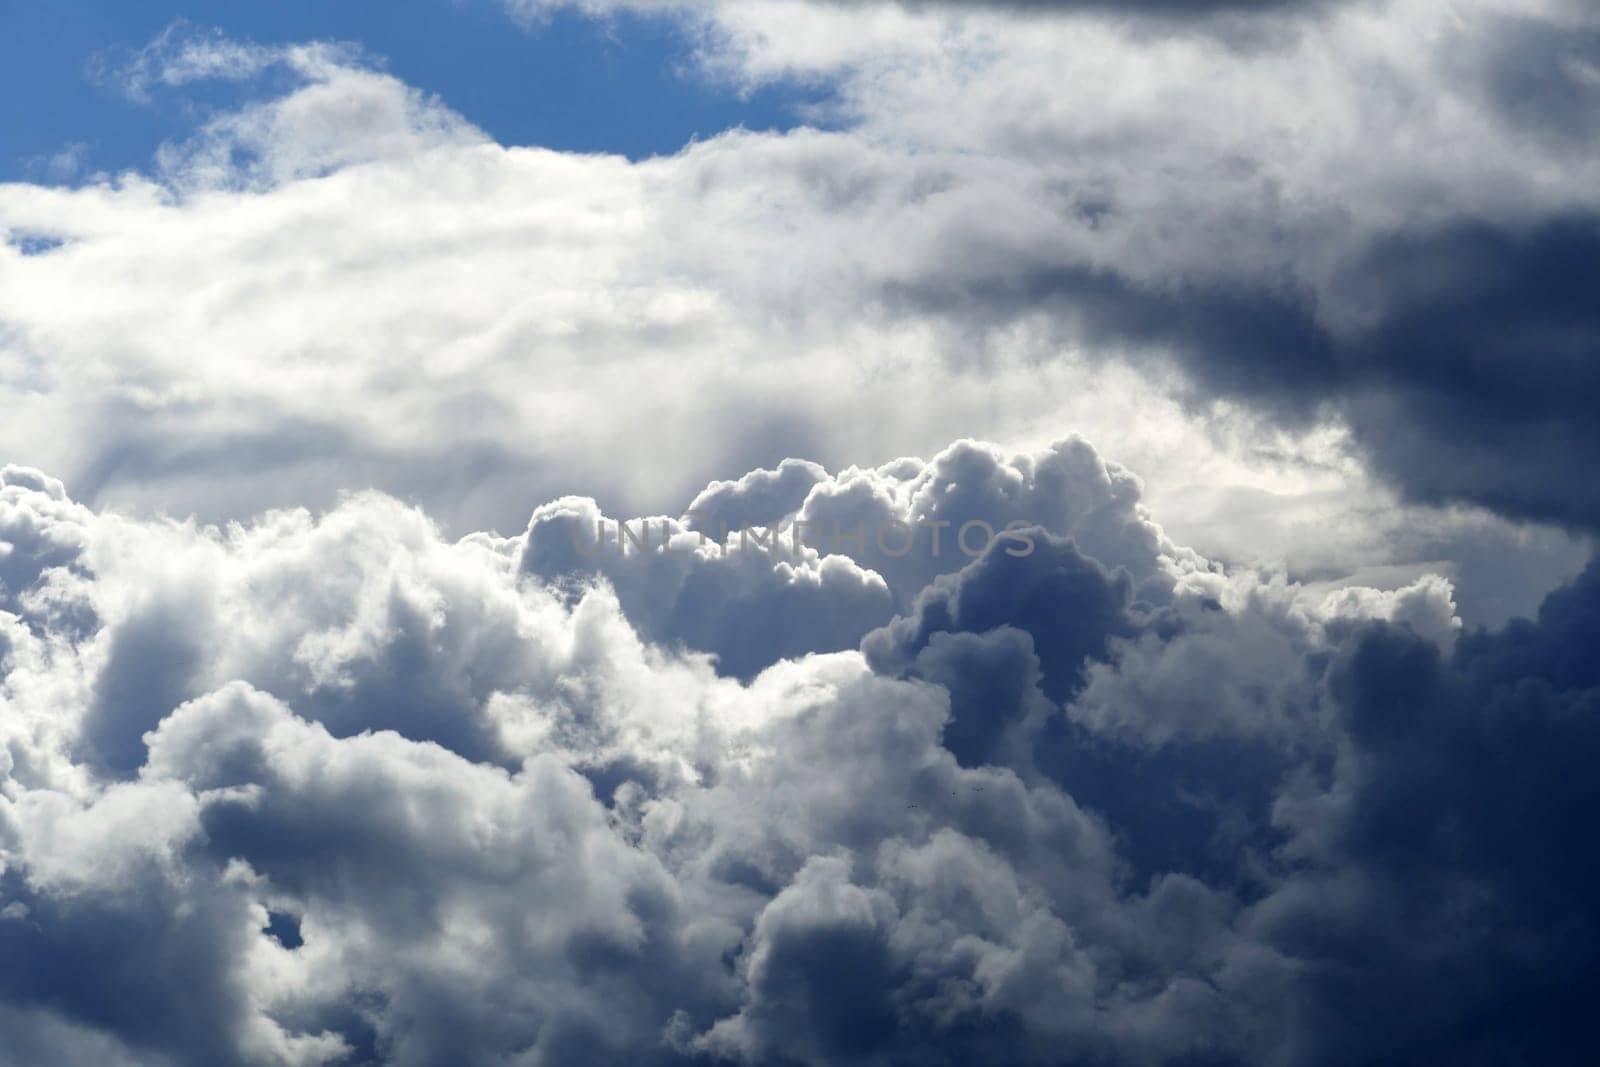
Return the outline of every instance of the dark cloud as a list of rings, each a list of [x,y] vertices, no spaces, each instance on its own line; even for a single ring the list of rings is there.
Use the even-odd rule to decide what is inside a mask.
[[[925,655],[936,633],[985,633],[1005,626],[1027,633],[1041,671],[1041,689],[1055,701],[1065,700],[1080,687],[1084,665],[1091,658],[1103,658],[1112,637],[1132,635],[1134,628],[1127,618],[1132,584],[1126,572],[1108,573],[1099,563],[1082,555],[1073,542],[1034,528],[1031,552],[1022,557],[1020,546],[996,541],[985,554],[954,575],[941,576],[919,595],[910,612],[867,637],[862,646],[875,668],[895,672]]]
[[[1259,907],[1259,920],[1268,934],[1307,960],[1306,987],[1319,1045],[1311,1058],[1445,1058],[1579,1063],[1591,1035],[1581,1006],[1595,995],[1600,922],[1591,888],[1599,871],[1592,850],[1570,847],[1575,833],[1598,813],[1600,792],[1584,769],[1600,754],[1600,680],[1589,657],[1600,603],[1600,568],[1595,567],[1550,598],[1538,621],[1464,639],[1452,658],[1407,632],[1387,626],[1362,628],[1333,669],[1332,686],[1351,751],[1342,756],[1329,791],[1312,803],[1287,808],[1293,848],[1314,870]],[[1397,1014],[1382,1006],[1403,1001],[1412,1007]]]
[[[88,759],[118,774],[132,774],[145,760],[143,739],[173,708],[195,694],[202,651],[199,643],[201,627],[189,612],[195,604],[157,604],[146,608],[117,628],[109,644],[106,661],[96,680],[94,699],[83,722],[81,741]]]
[[[230,958],[246,949],[250,933],[244,899],[173,885],[156,870],[143,870],[115,889],[68,896],[30,892],[22,885],[7,886],[6,899],[27,908],[26,916],[0,921],[0,947],[6,962],[0,966],[0,995],[10,1006],[53,1009],[91,1032],[114,1035],[119,1043],[161,1059],[162,1054],[184,1056],[184,1062],[239,1063],[234,1047],[248,1010]],[[36,1062],[61,1062],[58,1049],[40,1049]],[[172,1036],[182,1034],[183,1046],[175,1049]]]
[[[1110,268],[1061,265],[897,286],[897,298],[920,310],[977,322],[1048,313],[1100,351],[1175,357],[1188,374],[1196,401],[1223,397],[1250,402],[1299,426],[1330,413],[1345,418],[1374,468],[1417,502],[1481,504],[1503,515],[1600,529],[1600,493],[1589,473],[1600,461],[1600,433],[1591,414],[1600,403],[1600,306],[1593,298],[1593,280],[1600,275],[1600,216],[1577,214],[1517,224],[1467,218],[1393,233],[1371,240],[1321,296],[1291,284],[1267,286],[1194,280],[1171,286],[1140,283]]]
[[[1091,1063],[1584,1062],[1600,944],[1595,856],[1581,844],[1600,807],[1590,768],[1600,756],[1600,563],[1505,630],[1458,633],[1444,581],[1315,596],[1299,585],[1220,573],[1162,537],[1118,472],[1074,440],[1022,457],[963,441],[933,459],[837,475],[807,470],[800,508],[1046,517],[1030,551],[944,559],[901,610],[822,580],[809,595],[866,633],[860,655],[749,637],[766,666],[721,674],[693,647],[719,598],[682,602],[698,568],[714,573],[747,632],[788,603],[778,560],[639,556],[577,574],[565,525],[600,512],[576,497],[539,509],[525,537],[443,541],[422,515],[379,496],[356,497],[321,519],[285,512],[228,532],[97,515],[33,472],[8,471],[0,496],[14,588],[1,611],[0,1009],[13,1062],[292,1063]]]
[[[1349,418],[1377,467],[1414,496],[1427,501],[1469,500],[1506,514],[1600,528],[1600,493],[1585,472],[1600,462],[1600,435],[1591,414],[1600,399],[1600,309],[1592,298],[1592,280],[1600,274],[1600,216],[1578,215],[1521,227],[1464,222],[1378,242],[1356,268],[1369,296],[1362,311],[1375,321],[1342,346]]]
[[[1600,60],[1600,30],[1586,26],[1559,25],[1529,16],[1503,16],[1491,20],[1484,35],[1483,55],[1476,57],[1485,73],[1475,78],[1468,63],[1461,75],[1479,90],[1483,99],[1510,123],[1580,153],[1587,150],[1597,129],[1600,86],[1592,74]]]
[[[1235,928],[1291,964],[1298,1021],[1284,1040],[1294,1063],[1361,1059],[1580,1062],[1590,1036],[1583,1006],[1595,991],[1593,961],[1600,956],[1600,919],[1590,890],[1599,872],[1592,851],[1570,845],[1600,810],[1600,792],[1584,769],[1600,756],[1600,673],[1590,652],[1600,634],[1600,566],[1548,598],[1537,620],[1464,636],[1451,653],[1404,622],[1335,623],[1335,655],[1279,653],[1275,668],[1316,680],[1309,691],[1324,710],[1257,701],[1255,730],[1276,731],[1266,718],[1287,713],[1305,718],[1269,741],[1258,734],[1138,743],[1111,741],[1103,728],[1040,718],[1026,758],[1109,824],[1141,880],[1176,871],[1228,889],[1241,906]],[[1031,675],[1015,663],[991,675],[968,655],[966,685],[990,678],[988,710],[1000,729],[1021,702],[1009,691]],[[1232,629],[1230,614],[1211,610],[1159,640],[1172,656],[1210,620]],[[1153,665],[1133,657],[1117,664],[1137,682]],[[1119,709],[1133,718],[1166,714],[1158,703]],[[952,687],[953,708],[970,700]],[[945,735],[968,745],[971,731]]]

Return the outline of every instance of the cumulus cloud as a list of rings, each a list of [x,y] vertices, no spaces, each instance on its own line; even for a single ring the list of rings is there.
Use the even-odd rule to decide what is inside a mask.
[[[1331,10],[1309,24],[1240,43],[1207,36],[1149,34],[1115,21],[1077,17],[1052,28],[989,16],[775,4],[719,7],[706,16],[706,63],[746,84],[793,77],[837,78],[837,114],[874,138],[918,150],[957,149],[1011,165],[1004,175],[970,164],[934,177],[901,236],[904,256],[884,256],[864,284],[901,314],[938,320],[970,339],[1003,337],[1026,324],[1046,327],[1060,343],[1178,366],[1202,399],[1234,397],[1293,425],[1334,417],[1350,428],[1358,453],[1415,501],[1481,503],[1501,513],[1593,528],[1593,495],[1586,481],[1562,474],[1592,467],[1594,439],[1579,411],[1592,407],[1595,322],[1581,282],[1596,272],[1593,132],[1597,63],[1595,14],[1581,5],[1533,0],[1451,8],[1405,3]],[[1556,448],[1568,462],[1543,463]]]
[[[1594,190],[1592,11],[1557,0],[1394,1],[1207,33],[1080,8],[1026,21],[995,4],[718,4],[688,16],[702,73],[741,88],[800,78],[830,86],[810,128],[727,132],[646,161],[505,146],[349,47],[253,45],[176,29],[117,69],[135,96],[215,78],[282,80],[161,150],[151,169],[68,186],[0,186],[0,450],[0,525],[0,1063],[1328,1063],[1354,1060],[1582,1062],[1599,929],[1584,831],[1594,817],[1600,578],[1584,540],[1529,521],[1592,531]],[[1560,581],[1532,616],[1492,630],[1463,624],[1468,605],[1499,620]]]
[[[0,703],[0,1013],[17,1024],[17,1056],[181,1063],[493,1062],[1050,1062],[1297,1061],[1486,1047],[1560,1063],[1577,1038],[1594,930],[1589,864],[1567,839],[1595,807],[1581,767],[1593,757],[1595,574],[1552,596],[1538,617],[1497,632],[1459,631],[1446,582],[1330,592],[1220,567],[1173,543],[1143,508],[1136,483],[1077,438],[1032,455],[961,441],[932,458],[838,473],[795,463],[708,488],[696,501],[809,509],[865,481],[903,515],[1038,516],[1033,553],[1014,557],[1003,540],[934,568],[903,604],[866,560],[819,549],[717,554],[676,518],[657,520],[696,552],[574,556],[567,526],[600,516],[590,500],[541,506],[523,534],[446,540],[421,512],[377,494],[354,496],[323,516],[285,510],[224,527],[133,518],[76,504],[60,481],[14,466],[0,476]],[[855,630],[783,626],[795,583]],[[742,667],[704,621],[727,608],[761,655]]]
[[[853,647],[867,629],[889,619],[894,602],[882,577],[841,554],[821,555],[768,518],[759,526],[739,524],[724,538],[710,539],[671,518],[606,519],[591,500],[568,498],[538,509],[530,521],[519,563],[523,571],[553,582],[579,583],[603,574],[641,636],[715,654],[724,669],[746,679],[783,657]]]
[[[1302,575],[1404,563],[1416,574],[1476,554],[1537,578],[1506,594],[1502,573],[1457,573],[1469,617],[1502,619],[1581,566],[1585,545],[1518,526],[1527,517],[1584,526],[1589,486],[1560,473],[1583,466],[1585,306],[1579,289],[1532,280],[1581,275],[1594,174],[1581,137],[1585,12],[1567,5],[1481,3],[1451,21],[1426,4],[1356,5],[1253,44],[1150,33],[1089,15],[1023,24],[999,12],[781,4],[722,5],[695,17],[701,71],[737,86],[821,78],[830,88],[824,129],[725,133],[643,162],[501,145],[349,46],[255,46],[180,26],[118,69],[136,91],[180,93],[201,78],[255,79],[239,108],[205,111],[195,132],[163,148],[149,173],[100,178],[76,188],[15,184],[0,189],[0,388],[6,456],[67,476],[85,501],[220,521],[278,506],[331,507],[340,491],[374,487],[422,504],[451,530],[520,528],[528,501],[582,492],[622,515],[674,509],[707,482],[803,455],[836,468],[931,452],[967,434],[1034,451],[1075,427],[1142,472],[1172,527],[1215,554],[1286,562]],[[1565,78],[1546,90],[1507,83],[1504,26],[1509,18]],[[1566,102],[1551,134],[1519,118],[1541,93]],[[1471,307],[1490,308],[1506,339],[1472,325]],[[1395,519],[1392,485],[1420,504]],[[1573,463],[1534,465],[1555,448]]]

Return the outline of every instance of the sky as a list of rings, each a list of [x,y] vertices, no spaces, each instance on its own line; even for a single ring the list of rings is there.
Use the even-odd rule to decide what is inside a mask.
[[[199,113],[233,106],[266,88],[213,83],[184,94],[158,94],[141,101],[130,100],[106,73],[176,23],[269,45],[320,39],[352,43],[405,83],[439,97],[502,144],[543,146],[566,151],[619,153],[634,159],[674,152],[696,137],[708,137],[734,126],[783,130],[796,124],[798,110],[823,99],[818,87],[800,84],[758,87],[744,92],[698,75],[688,59],[693,43],[679,21],[624,10],[596,20],[568,10],[550,11],[525,28],[509,22],[505,10],[486,0],[405,0],[399,3],[199,3],[177,8],[155,3],[65,3],[45,5],[7,1],[0,61],[23,92],[8,92],[0,111],[5,137],[0,180],[68,181],[93,173],[144,168],[161,142],[184,135]]]
[[[403,3],[0,6],[0,1064],[1080,1064],[1587,1063],[1600,945],[1589,827],[1600,813],[1600,490],[1600,17],[1585,0],[409,0]]]

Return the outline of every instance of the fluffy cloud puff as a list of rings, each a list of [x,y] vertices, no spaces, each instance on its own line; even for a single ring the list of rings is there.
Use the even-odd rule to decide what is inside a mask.
[[[1036,453],[1009,455],[989,443],[958,441],[927,461],[906,457],[876,468],[850,468],[831,476],[817,464],[793,460],[713,485],[695,497],[682,517],[607,518],[589,498],[566,498],[536,510],[523,539],[519,567],[554,583],[605,575],[641,637],[713,653],[726,671],[745,679],[783,657],[853,647],[941,576],[953,575],[978,559],[1046,559],[1059,550],[1055,535],[1065,535],[1111,566],[1121,568],[1142,599],[1169,600],[1176,573],[1205,567],[1205,560],[1171,543],[1143,511],[1137,478],[1074,437]]]
[[[891,583],[861,560],[814,551],[789,559],[638,552],[586,568],[559,567],[562,525],[599,514],[584,500],[540,507],[524,535],[446,540],[421,512],[373,493],[322,514],[280,511],[227,527],[136,520],[75,504],[58,481],[18,467],[0,474],[0,949],[0,1015],[8,1022],[7,1062],[336,1063],[792,1062],[1298,1062],[1488,1056],[1578,1063],[1596,935],[1592,860],[1572,843],[1600,802],[1585,770],[1597,752],[1599,576],[1592,570],[1504,631],[1458,633],[1447,582],[1327,592],[1219,568],[1174,545],[1142,510],[1135,484],[1077,439],[1031,455],[960,441],[930,460],[834,474],[808,465],[788,496],[769,492],[795,465],[706,490],[731,509],[742,487],[803,511],[863,482],[900,508],[964,506],[989,521],[1037,508],[1036,551],[958,559],[891,604]],[[700,580],[728,598],[764,665],[734,670],[693,612],[720,610],[716,597],[683,597]],[[794,610],[793,581],[867,631],[857,652],[829,627],[763,631],[763,617]]]

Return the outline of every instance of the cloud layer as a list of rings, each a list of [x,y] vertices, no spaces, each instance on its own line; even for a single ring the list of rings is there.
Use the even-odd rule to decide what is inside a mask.
[[[1475,1],[1449,16],[1425,2],[1344,6],[1246,37],[1161,30],[1087,15],[1024,22],[998,12],[772,3],[715,6],[685,19],[703,76],[737,87],[798,79],[830,87],[814,128],[711,136],[672,156],[638,161],[503,146],[348,45],[255,46],[180,28],[149,46],[121,74],[130,94],[178,93],[208,77],[258,86],[239,109],[204,112],[192,138],[163,147],[149,173],[86,177],[78,186],[0,187],[0,397],[6,455],[67,477],[86,501],[219,520],[247,517],[268,506],[332,506],[340,491],[375,487],[421,504],[453,530],[519,528],[527,501],[583,492],[623,511],[660,511],[713,480],[803,455],[837,467],[927,453],[968,434],[1034,449],[1075,428],[1142,472],[1173,526],[1216,555],[1285,560],[1301,575],[1504,556],[1540,590],[1576,569],[1586,549],[1508,523],[1592,529],[1592,320],[1584,284],[1594,257],[1593,16],[1577,5]],[[1458,575],[1472,617],[1501,576]],[[1248,498],[1252,520],[1227,522]]]
[[[677,1064],[1585,1062],[1599,933],[1586,829],[1599,812],[1600,564],[1584,564],[1600,514],[1594,483],[1600,170],[1593,149],[1600,24],[1584,4],[1545,0],[1296,5],[1171,5],[750,3],[577,5],[592,14],[650,8],[685,31],[698,75],[734,89],[797,81],[827,90],[793,131],[727,131],[645,161],[504,145],[351,45],[260,46],[177,27],[104,76],[139,102],[227,78],[246,102],[206,112],[142,172],[0,189],[0,452],[0,603],[0,1064]]]
[[[669,556],[659,544],[585,569],[561,565],[562,526],[598,510],[579,498],[538,508],[526,534],[445,541],[422,513],[375,493],[352,498],[322,517],[287,510],[225,528],[132,520],[77,505],[56,480],[13,466],[0,477],[0,724],[0,1009],[8,1021],[7,1062],[269,1063],[594,1062],[1306,1062],[1483,1054],[1572,1062],[1594,948],[1593,865],[1571,841],[1597,806],[1585,769],[1596,756],[1596,573],[1551,596],[1537,620],[1459,637],[1447,582],[1323,595],[1282,580],[1224,574],[1154,526],[1132,481],[1078,440],[1033,455],[960,441],[933,459],[838,474],[794,466],[711,487],[699,502],[759,501],[817,517],[847,505],[964,522],[1034,518],[1034,551],[939,558],[880,577],[866,559],[805,549]]]

